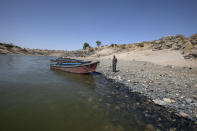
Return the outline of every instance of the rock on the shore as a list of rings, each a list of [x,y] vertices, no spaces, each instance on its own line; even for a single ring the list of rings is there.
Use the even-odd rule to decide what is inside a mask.
[[[182,117],[187,117],[189,115],[181,111],[180,113],[179,111],[179,115]]]
[[[197,99],[196,95],[197,91],[196,85],[197,81],[197,77],[196,68],[189,69],[166,66],[166,67],[153,64],[147,62],[133,61],[128,61],[119,59],[119,62],[117,66],[118,72],[114,73],[111,72],[111,59],[107,59],[98,58],[99,61],[101,59],[100,64],[97,69],[97,71],[103,74],[108,78],[120,83],[125,84],[129,88],[128,91],[131,92],[136,92],[140,93],[149,98],[156,104],[169,108],[169,107],[173,109],[177,114],[183,116],[187,115],[178,112],[183,112],[187,114],[189,118],[193,120],[197,120],[196,113],[197,115],[197,109],[196,107]],[[126,95],[122,95],[123,97]],[[143,69],[143,71],[140,70]]]
[[[170,103],[175,102],[175,101],[168,98],[163,98],[163,99],[166,103]]]
[[[185,100],[187,103],[191,103],[192,101],[192,99],[190,98],[185,98]]]
[[[166,105],[168,104],[164,101],[157,99],[153,100],[154,103],[160,105]]]

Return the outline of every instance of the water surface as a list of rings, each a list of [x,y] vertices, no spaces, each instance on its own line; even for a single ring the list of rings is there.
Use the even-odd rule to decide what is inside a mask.
[[[146,99],[141,99],[137,96],[133,95],[128,95],[126,91],[108,81],[99,74],[83,75],[72,74],[59,71],[50,70],[49,66],[51,57],[37,56],[0,56],[0,131],[56,131],[60,130],[75,131],[129,131],[127,130],[137,131],[167,129],[180,128],[177,124],[172,122],[166,118],[165,113],[158,112],[157,107],[153,109],[152,105],[145,105]],[[183,124],[182,129],[187,128],[189,124],[187,122]],[[173,117],[173,119],[177,120],[180,118]]]

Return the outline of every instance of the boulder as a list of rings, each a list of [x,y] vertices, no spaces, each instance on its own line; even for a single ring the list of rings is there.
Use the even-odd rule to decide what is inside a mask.
[[[153,102],[155,102],[153,103],[164,106],[165,105],[166,105],[168,104],[164,101],[157,99],[153,100]]]
[[[186,41],[186,38],[184,36],[180,35],[170,35],[172,36],[167,36],[155,41],[154,40],[153,48],[159,50],[165,49],[169,49],[171,48],[175,50],[179,50],[179,49],[183,48],[184,45]]]
[[[191,50],[189,54],[189,55],[194,57],[197,58],[197,49],[193,50]]]
[[[167,103],[170,103],[175,102],[175,101],[168,98],[163,98],[163,101]]]
[[[190,98],[185,98],[185,100],[188,104],[192,102],[192,99]]]
[[[187,59],[192,58],[197,58],[197,49],[194,49],[192,50],[188,53],[189,54],[183,57]]]
[[[10,52],[6,50],[2,49],[0,49],[0,54],[9,54]]]
[[[189,115],[181,111],[180,113],[179,111],[179,116],[183,117],[187,117]]]
[[[190,37],[190,41],[193,45],[197,45],[197,34],[195,34]]]

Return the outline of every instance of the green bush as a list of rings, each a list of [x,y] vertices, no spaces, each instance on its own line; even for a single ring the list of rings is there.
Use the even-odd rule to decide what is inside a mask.
[[[21,49],[23,49],[21,47],[14,45],[11,43],[10,44],[4,43],[0,43],[0,45],[2,45],[8,48],[9,49],[15,47]]]
[[[117,44],[113,44],[113,43],[109,46],[113,47],[117,47]]]
[[[90,47],[90,46],[86,41],[83,46],[83,48],[84,50]]]
[[[144,47],[144,43],[142,42],[137,45],[140,47]]]
[[[96,41],[98,47],[101,46],[101,42],[100,41]]]
[[[85,56],[87,55],[83,54],[79,57],[87,57]]]
[[[25,52],[28,52],[26,48],[21,49]]]
[[[15,46],[12,44],[5,44],[4,46],[8,48],[13,48]]]
[[[112,47],[114,47],[114,44],[109,45]]]

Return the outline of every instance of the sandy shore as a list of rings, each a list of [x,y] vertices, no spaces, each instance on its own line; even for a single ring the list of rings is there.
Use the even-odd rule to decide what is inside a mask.
[[[114,54],[119,59],[127,61],[134,61],[132,60],[141,61],[150,62],[156,64],[164,66],[169,65],[175,66],[178,67],[197,67],[197,60],[191,59],[184,59],[183,55],[177,50],[169,50],[171,49],[160,50],[154,51],[150,49],[141,50],[137,50],[121,52],[117,52],[115,53],[114,50],[110,49],[105,49],[100,52],[96,53],[98,54],[102,57],[99,58],[104,59],[111,59],[113,56]],[[91,58],[95,58],[94,56],[92,57],[88,57]],[[108,55],[109,54],[111,55]]]
[[[176,114],[182,117],[185,117],[197,121],[197,60],[187,60],[183,58],[179,51],[162,50],[160,51],[142,50],[144,51],[136,51],[124,52],[116,53],[116,57],[118,58],[117,71],[116,73],[112,73],[112,66],[111,62],[114,54],[113,52],[109,55],[103,55],[105,52],[99,57],[91,56],[84,59],[93,60],[99,60],[100,64],[96,70],[101,73],[106,77],[114,80],[127,86],[131,92],[138,92],[146,96],[152,100],[156,104],[164,106],[173,109]]]

